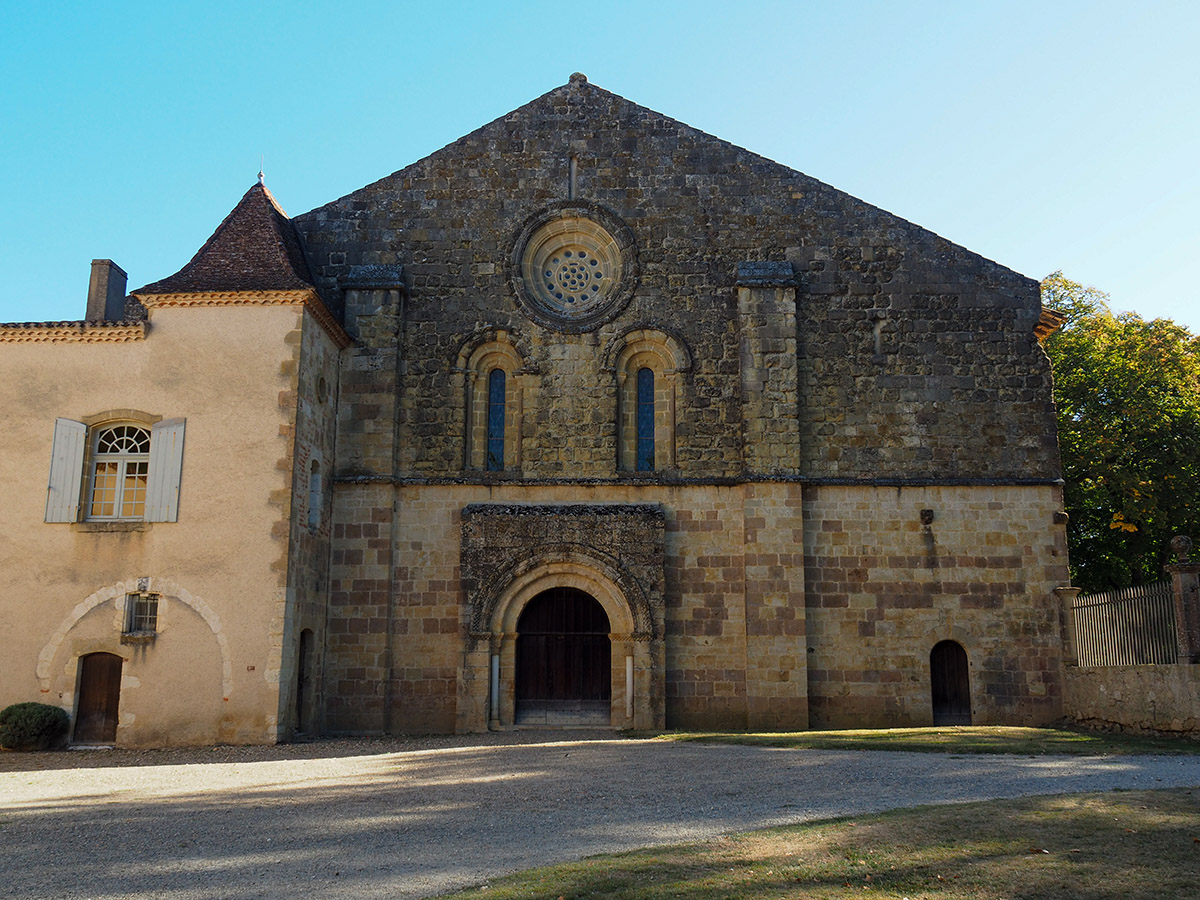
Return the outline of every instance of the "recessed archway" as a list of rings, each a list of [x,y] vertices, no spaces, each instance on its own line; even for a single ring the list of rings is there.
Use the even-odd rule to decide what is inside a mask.
[[[934,646],[930,654],[930,673],[933,719],[934,725],[968,725],[972,723],[971,710],[968,658],[965,649],[958,643],[951,640],[943,640]]]
[[[602,557],[591,555],[578,548],[551,546],[502,573],[474,600],[475,616],[464,654],[464,667],[460,670],[459,729],[463,731],[512,727],[570,727],[576,725],[624,728],[663,728],[663,654],[662,627],[635,581],[627,583],[626,574]],[[559,630],[563,640],[580,640],[581,635],[571,636],[574,631],[588,635],[593,664],[607,651],[608,700],[594,694],[587,701],[593,709],[559,710],[537,722],[524,715],[527,703],[518,722],[518,639],[532,633],[540,595],[564,592],[586,598],[589,625]],[[543,627],[541,633],[548,636],[556,630]],[[523,654],[524,665],[534,658]]]
[[[518,618],[515,654],[515,722],[521,725],[609,725],[611,717],[612,674],[612,651],[609,619],[600,603],[584,591],[569,586],[543,590],[526,604]]]

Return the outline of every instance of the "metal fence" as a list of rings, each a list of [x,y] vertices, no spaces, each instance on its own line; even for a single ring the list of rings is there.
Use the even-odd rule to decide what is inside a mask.
[[[1112,666],[1177,663],[1177,652],[1175,612],[1171,580],[1078,597],[1072,606],[1079,666]]]

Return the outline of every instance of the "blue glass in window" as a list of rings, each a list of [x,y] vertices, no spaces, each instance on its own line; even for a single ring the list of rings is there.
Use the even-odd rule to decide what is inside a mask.
[[[654,430],[655,426],[654,405],[654,372],[648,368],[640,368],[637,374],[636,453],[636,471],[654,471]]]
[[[506,380],[505,371],[495,368],[489,373],[488,393],[486,469],[490,471],[502,471],[504,467],[505,386]]]

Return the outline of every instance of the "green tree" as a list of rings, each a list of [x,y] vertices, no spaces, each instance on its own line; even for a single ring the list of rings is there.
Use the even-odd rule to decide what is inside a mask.
[[[1056,271],[1042,282],[1043,305],[1066,315],[1065,325],[1044,343],[1054,368],[1059,437],[1064,472],[1069,544],[1073,582],[1090,592],[1158,580],[1169,557],[1168,541],[1181,532],[1200,540],[1200,339],[1168,319],[1146,321],[1132,312],[1112,313],[1106,293],[1071,281]]]

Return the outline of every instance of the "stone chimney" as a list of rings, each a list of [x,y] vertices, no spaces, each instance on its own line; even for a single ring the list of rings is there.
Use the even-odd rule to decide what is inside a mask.
[[[95,259],[92,264],[85,319],[90,322],[119,321],[123,319],[127,281],[127,273],[111,260],[105,259]]]

